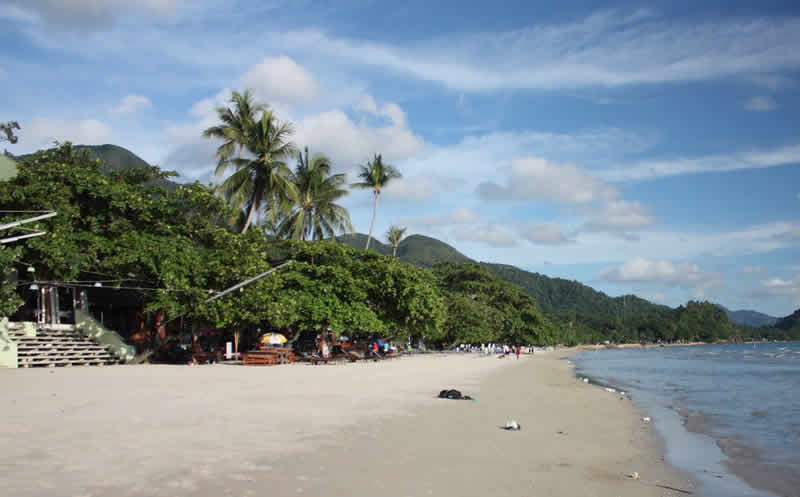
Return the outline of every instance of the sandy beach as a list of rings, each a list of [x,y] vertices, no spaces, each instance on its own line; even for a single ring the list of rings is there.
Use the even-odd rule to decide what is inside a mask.
[[[473,355],[427,355],[382,362],[318,366],[298,365],[261,368],[226,365],[200,366],[131,366],[0,371],[0,405],[4,406],[0,434],[4,444],[0,464],[7,496],[219,496],[280,495],[425,496],[430,495],[658,496],[687,495],[664,487],[695,491],[688,477],[665,465],[659,438],[630,401],[574,379],[567,363],[555,352],[515,360]],[[434,398],[442,388],[457,388],[477,400],[455,401]],[[499,429],[511,417],[523,426],[518,432]],[[626,476],[638,471],[638,481]]]

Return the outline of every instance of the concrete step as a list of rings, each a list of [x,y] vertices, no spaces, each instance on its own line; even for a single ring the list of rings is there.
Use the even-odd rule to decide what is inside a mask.
[[[69,341],[58,341],[36,340],[22,340],[15,342],[20,348],[24,347],[28,348],[33,347],[62,347],[85,346],[102,346],[97,343],[92,341],[79,341],[75,340]]]
[[[106,354],[114,358],[114,354],[106,349],[92,349],[88,350],[82,349],[30,349],[32,350],[18,351],[18,355],[22,356],[49,355],[91,355]]]
[[[35,349],[26,351],[18,352],[18,357],[48,356],[59,356],[63,355],[78,356],[82,355],[87,356],[107,355],[110,357],[115,357],[112,353],[106,350],[92,350],[88,351],[82,350],[69,350],[47,349]]]
[[[9,330],[9,336],[17,345],[18,363],[19,367],[50,367],[96,365],[108,365],[119,364],[119,358],[107,347],[96,342],[76,329],[71,325],[59,325],[55,328],[38,329],[34,337],[26,336],[22,327],[16,327]]]
[[[46,368],[78,366],[112,366],[118,363],[116,361],[88,360],[64,360],[62,361],[51,361],[29,362],[24,362],[20,361],[19,367],[24,368]]]

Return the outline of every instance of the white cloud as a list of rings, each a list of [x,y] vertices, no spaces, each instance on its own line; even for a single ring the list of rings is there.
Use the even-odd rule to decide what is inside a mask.
[[[724,172],[748,169],[758,169],[790,165],[800,163],[800,143],[772,149],[751,151],[719,155],[712,155],[696,158],[680,158],[672,160],[652,160],[629,166],[623,166],[599,171],[598,176],[606,180],[615,182],[649,180],[665,177],[714,172]]]
[[[587,171],[572,164],[560,164],[538,157],[512,160],[507,186],[500,186],[492,182],[481,183],[478,187],[478,193],[484,200],[520,200],[529,201],[543,199],[562,204],[579,206],[588,219],[582,229],[590,231],[604,231],[628,234],[651,225],[654,221],[640,202],[620,199],[618,188],[595,177]]]
[[[485,222],[481,216],[470,209],[465,207],[458,207],[445,214],[431,214],[401,219],[401,224],[407,226],[410,232],[427,234],[447,240],[456,240],[464,242],[475,242],[481,245],[497,248],[506,248],[516,246],[517,238],[508,227],[492,222]]]
[[[18,5],[26,16],[30,17],[32,12],[48,23],[62,27],[95,29],[107,26],[120,16],[127,13],[139,13],[160,18],[172,18],[184,4],[184,0],[140,0],[133,2],[126,0],[96,0],[80,1],[58,0],[8,0],[8,3]]]
[[[35,118],[28,122],[22,122],[21,125],[26,132],[21,135],[20,142],[28,149],[52,146],[54,141],[64,142],[69,141],[75,144],[83,144],[90,145],[107,143],[112,133],[112,129],[110,125],[94,119],[78,120],[70,120]]]
[[[475,225],[481,223],[481,217],[469,208],[463,207],[457,207],[446,214],[436,214],[413,217],[404,219],[403,224],[413,227],[415,231],[438,232],[443,229],[456,225]]]
[[[276,101],[287,104],[299,104],[313,102],[319,91],[318,85],[311,73],[299,65],[292,58],[285,56],[265,57],[241,77],[240,82],[243,87],[252,89],[258,98],[260,100],[272,103]]]
[[[799,274],[790,280],[786,280],[779,278],[770,278],[761,282],[761,291],[767,295],[778,296],[800,296],[800,274]]]
[[[600,278],[612,282],[639,282],[658,283],[695,290],[695,297],[704,298],[708,289],[721,285],[724,281],[721,273],[703,271],[697,264],[681,263],[676,264],[667,260],[649,260],[642,257],[637,257],[617,267],[608,269],[600,273]]]
[[[744,108],[749,111],[764,112],[773,110],[777,108],[777,104],[775,102],[771,97],[767,96],[754,96],[745,103]]]
[[[479,185],[479,194],[486,200],[508,200],[512,199],[525,200],[545,199],[560,203],[580,205],[614,200],[617,196],[616,188],[592,176],[582,169],[572,164],[560,164],[536,156],[512,161],[507,187],[488,182]]]
[[[278,43],[290,49],[315,53],[359,65],[376,66],[463,91],[485,91],[503,89],[558,89],[597,86],[616,86],[672,82],[713,80],[738,75],[758,76],[800,66],[800,54],[796,49],[800,39],[800,19],[794,17],[747,20],[728,19],[697,24],[607,10],[576,21],[557,25],[541,25],[505,32],[484,32],[445,37],[404,47],[333,37],[318,29],[286,33]]]
[[[793,308],[800,306],[800,274],[798,274],[791,279],[787,280],[777,277],[768,279],[761,281],[759,286],[752,294],[753,297],[770,299],[778,297],[785,297],[790,299]]]
[[[792,243],[800,241],[800,224],[794,224],[789,226],[784,230],[780,231],[773,234],[773,239],[783,242]]]
[[[572,242],[562,231],[559,225],[545,223],[543,224],[531,224],[523,226],[520,231],[522,237],[534,244],[541,245],[562,245]]]
[[[638,201],[615,200],[604,204],[596,209],[588,210],[590,218],[582,229],[593,231],[622,232],[626,233],[639,230],[652,225],[654,221],[652,217],[647,213],[647,209]]]
[[[456,240],[478,242],[496,248],[503,248],[515,246],[517,241],[513,234],[504,228],[491,223],[483,225],[470,225],[458,226],[451,230],[451,234]]]
[[[296,143],[309,146],[315,150],[323,151],[330,156],[339,168],[348,168],[367,161],[376,153],[381,153],[384,159],[390,162],[408,158],[422,151],[425,145],[423,139],[412,132],[407,126],[404,119],[399,122],[393,121],[389,124],[381,126],[371,126],[365,123],[354,123],[342,110],[330,110],[304,118],[296,122]]]
[[[433,174],[429,175],[405,176],[399,179],[392,180],[383,191],[388,200],[397,200],[402,202],[409,201],[425,201],[461,187],[464,181],[459,178],[454,178]]]
[[[131,94],[124,97],[118,106],[111,110],[115,113],[122,114],[133,113],[142,108],[148,108],[152,106],[151,101],[145,96]]]

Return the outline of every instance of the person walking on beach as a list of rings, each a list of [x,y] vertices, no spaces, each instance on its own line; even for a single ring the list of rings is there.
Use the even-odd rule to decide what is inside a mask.
[[[522,347],[518,345],[517,348],[517,350],[516,359],[519,360],[521,353],[521,351]]]

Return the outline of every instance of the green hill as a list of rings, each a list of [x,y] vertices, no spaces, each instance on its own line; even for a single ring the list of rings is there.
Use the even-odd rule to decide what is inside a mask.
[[[337,237],[338,241],[353,248],[363,250],[366,244],[367,235],[359,233],[350,233],[352,234],[347,234]],[[392,247],[381,242],[373,238],[370,243],[370,250],[385,255],[392,255]]]
[[[109,144],[95,146],[77,145],[74,148],[78,150],[88,150],[90,154],[101,160],[111,169],[116,170],[151,166],[145,161],[132,152],[120,146]]]
[[[106,165],[109,170],[118,170],[135,168],[150,167],[148,163],[132,152],[123,147],[111,144],[106,144],[102,145],[73,145],[75,150],[87,150],[91,156],[102,161]],[[180,185],[167,179],[155,182],[160,186],[173,189]],[[31,154],[17,156],[16,159],[23,160]]]
[[[655,304],[634,295],[611,297],[579,282],[558,278],[553,278],[537,273],[526,271],[510,265],[482,263],[501,279],[518,285],[527,293],[535,298],[542,311],[549,314],[555,314],[571,319],[591,316],[595,319],[600,318],[608,320],[638,318],[668,311],[669,307]]]
[[[792,314],[788,316],[779,319],[775,322],[774,327],[778,329],[787,331],[792,330],[796,330],[800,331],[800,308]]]
[[[431,267],[439,262],[474,262],[451,246],[434,238],[421,235],[410,235],[401,241],[398,246],[397,255],[399,260],[423,267]],[[357,249],[363,249],[366,243],[367,235],[356,233],[336,237],[340,242]],[[392,246],[373,238],[370,244],[370,249],[385,255],[392,255]]]
[[[599,320],[612,321],[641,318],[660,314],[670,310],[668,306],[654,304],[635,295],[611,297],[579,282],[558,278],[554,278],[520,269],[515,266],[480,262],[500,279],[520,286],[522,290],[534,298],[542,311],[565,322],[574,321],[595,323]],[[475,261],[467,257],[451,246],[434,238],[421,235],[411,235],[402,241],[398,247],[398,258],[402,261],[424,267],[431,267],[439,262],[474,263]],[[367,238],[365,234],[356,233],[341,236],[337,239],[354,248],[363,249]],[[391,246],[373,239],[370,249],[389,256],[392,252]]]
[[[773,326],[779,319],[753,310],[742,310],[732,311],[723,307],[730,321],[736,324],[755,327],[768,326]]]

